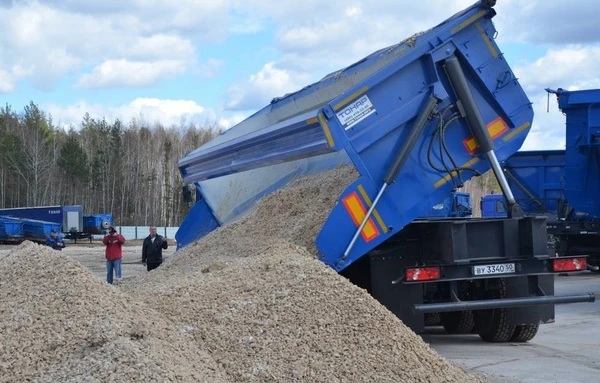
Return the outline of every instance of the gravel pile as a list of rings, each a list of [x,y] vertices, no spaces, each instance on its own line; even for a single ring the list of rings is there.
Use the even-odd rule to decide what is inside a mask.
[[[180,252],[159,268],[143,276],[112,286],[95,277],[78,262],[46,247],[25,243],[0,260],[0,382],[31,381],[89,382],[112,381],[135,382],[455,382],[467,383],[480,381],[446,361],[377,301],[315,258],[314,239],[341,191],[358,175],[351,167],[341,167],[314,177],[302,180],[261,200],[251,212],[239,220],[214,232]]]
[[[47,247],[25,242],[0,260],[0,363],[0,382],[38,381],[43,382],[160,382],[171,381],[194,382],[225,382],[217,366],[210,356],[185,334],[183,330],[165,320],[160,314],[94,277],[80,264]]]
[[[169,262],[136,282],[122,287],[155,308],[181,327],[186,327],[199,344],[206,349],[231,381],[240,382],[369,382],[475,382],[480,381],[450,364],[365,291],[352,284],[315,258],[314,239],[341,192],[358,175],[351,167],[342,167],[315,177],[302,180],[261,200],[253,211],[238,221],[220,229],[182,250]]]

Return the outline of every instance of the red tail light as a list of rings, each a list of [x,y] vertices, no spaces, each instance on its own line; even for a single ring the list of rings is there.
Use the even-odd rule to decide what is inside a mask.
[[[553,271],[558,272],[567,272],[572,271],[587,270],[587,263],[586,258],[571,258],[569,259],[557,259],[553,260]]]
[[[406,281],[424,281],[438,279],[441,277],[441,272],[439,267],[426,267],[422,268],[411,268],[406,270]]]

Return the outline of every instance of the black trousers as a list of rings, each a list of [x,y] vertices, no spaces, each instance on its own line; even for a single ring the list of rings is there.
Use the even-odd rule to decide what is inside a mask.
[[[147,262],[147,271],[150,271],[159,267],[162,263],[163,262]]]

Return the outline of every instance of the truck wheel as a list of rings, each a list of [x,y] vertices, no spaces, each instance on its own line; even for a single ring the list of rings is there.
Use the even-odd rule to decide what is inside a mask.
[[[527,342],[533,339],[537,333],[540,325],[517,325],[515,329],[514,333],[510,340],[510,341],[515,342]]]
[[[440,313],[426,313],[424,317],[425,322],[425,326],[438,326],[441,324]]]
[[[469,334],[473,329],[475,325],[474,317],[472,311],[460,311],[456,312],[445,312],[441,314],[441,321],[443,326],[447,333],[452,334]]]
[[[510,340],[515,332],[516,325],[507,325],[506,314],[506,309],[502,308],[497,309],[477,310],[474,314],[476,326],[476,330],[481,339],[488,342],[505,342]],[[484,294],[486,299],[495,299],[506,298],[507,294],[506,283],[505,279],[501,278],[497,281],[497,290],[488,291]]]
[[[506,319],[506,309],[493,309],[489,310],[483,310],[475,315],[477,326],[477,332],[481,339],[488,342],[505,342],[511,339],[515,331],[516,326],[507,324]]]

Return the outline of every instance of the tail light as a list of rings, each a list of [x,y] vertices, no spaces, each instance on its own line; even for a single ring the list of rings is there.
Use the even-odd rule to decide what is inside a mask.
[[[411,281],[424,281],[438,279],[441,277],[441,272],[439,267],[425,267],[423,268],[412,268],[406,269],[406,280],[410,282]]]
[[[586,258],[571,258],[567,259],[553,259],[553,272],[565,272],[574,271],[587,270],[587,263]]]

